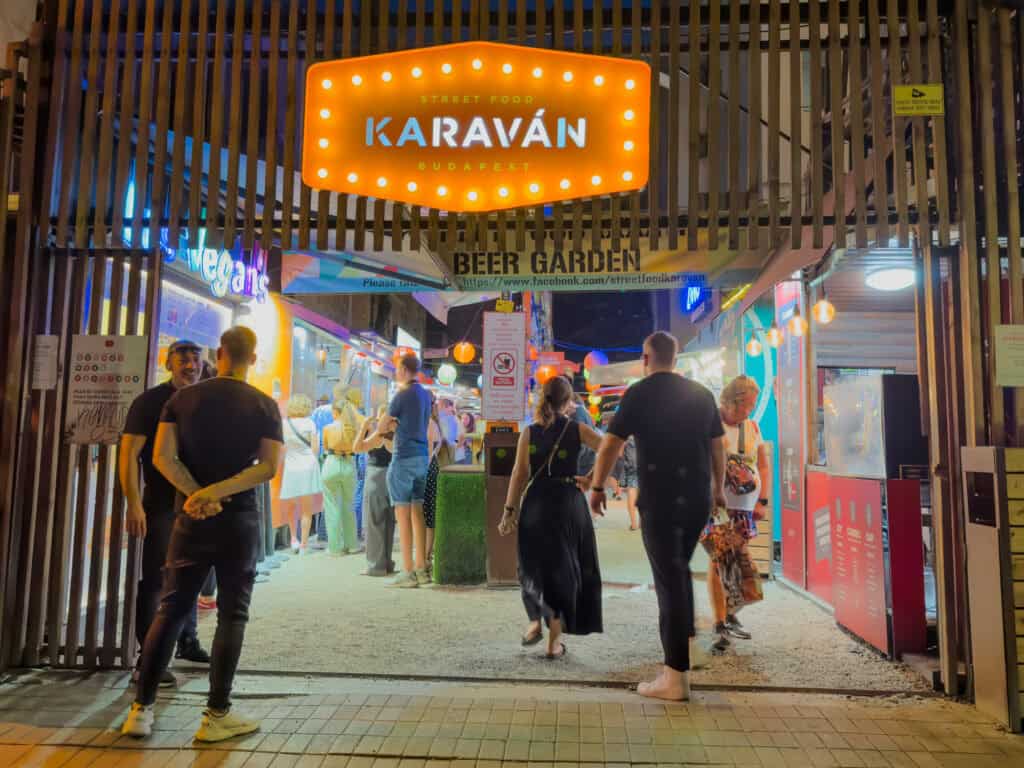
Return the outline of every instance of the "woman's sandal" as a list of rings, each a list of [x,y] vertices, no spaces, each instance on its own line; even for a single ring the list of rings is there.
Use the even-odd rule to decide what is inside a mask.
[[[545,657],[549,660],[557,660],[562,659],[566,656],[567,652],[567,648],[564,642],[560,642],[559,645],[561,649],[560,653],[555,654],[551,653],[547,653]]]
[[[543,630],[538,628],[535,632],[521,636],[521,645],[524,647],[530,647],[539,643],[543,638]]]

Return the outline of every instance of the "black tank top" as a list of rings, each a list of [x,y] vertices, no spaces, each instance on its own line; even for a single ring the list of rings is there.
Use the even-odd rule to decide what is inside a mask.
[[[373,467],[380,468],[386,468],[391,464],[392,453],[384,446],[368,451],[368,464]]]

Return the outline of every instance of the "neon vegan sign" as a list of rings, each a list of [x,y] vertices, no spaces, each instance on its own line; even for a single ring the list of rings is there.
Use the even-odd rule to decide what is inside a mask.
[[[313,188],[386,199],[458,212],[496,210],[638,190],[647,183],[649,162],[648,136],[651,70],[645,62],[484,42],[471,42],[314,64],[307,70],[302,169],[303,181]]]

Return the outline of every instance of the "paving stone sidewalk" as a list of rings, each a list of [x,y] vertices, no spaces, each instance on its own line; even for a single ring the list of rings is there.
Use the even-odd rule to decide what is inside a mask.
[[[710,765],[794,768],[841,766],[985,768],[992,766],[1024,766],[1024,738],[1004,733],[971,707],[937,698],[904,697],[866,698],[812,694],[702,691],[686,704],[648,702],[625,690],[565,686],[473,685],[352,679],[338,680],[246,676],[237,682],[235,707],[262,719],[261,732],[210,747],[192,742],[203,703],[206,681],[194,676],[159,701],[155,734],[146,742],[120,736],[117,730],[131,699],[124,674],[27,673],[0,687],[0,766],[63,768],[183,768],[187,766],[243,768],[579,768]]]

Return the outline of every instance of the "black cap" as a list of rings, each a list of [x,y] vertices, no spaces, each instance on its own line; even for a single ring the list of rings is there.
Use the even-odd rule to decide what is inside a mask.
[[[168,357],[180,352],[193,352],[202,353],[202,347],[195,342],[185,339],[174,341],[168,348]]]

